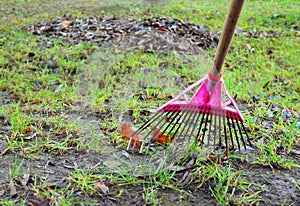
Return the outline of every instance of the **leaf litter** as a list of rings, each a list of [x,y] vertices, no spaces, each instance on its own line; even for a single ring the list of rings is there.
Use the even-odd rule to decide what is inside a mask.
[[[211,31],[205,26],[194,24],[182,19],[175,19],[170,17],[150,18],[135,20],[128,18],[120,18],[101,16],[93,16],[80,19],[74,18],[66,14],[64,17],[55,18],[42,22],[31,25],[26,28],[28,32],[38,36],[43,41],[52,42],[60,38],[64,42],[72,44],[77,44],[81,42],[89,42],[109,46],[114,46],[117,53],[122,49],[129,50],[138,50],[166,52],[173,50],[186,54],[190,53],[195,54],[201,53],[203,49],[213,48],[216,47],[219,39],[219,34]]]

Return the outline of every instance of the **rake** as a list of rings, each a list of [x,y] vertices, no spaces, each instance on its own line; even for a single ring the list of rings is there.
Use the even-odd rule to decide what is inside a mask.
[[[252,146],[248,135],[244,125],[244,120],[238,109],[237,105],[226,89],[222,76],[221,69],[228,51],[229,46],[244,2],[244,0],[233,0],[231,4],[225,24],[218,45],[212,68],[206,76],[190,86],[176,97],[155,110],[155,114],[130,136],[127,148],[128,151],[131,147],[138,148],[141,153],[145,147],[148,151],[150,146],[157,140],[157,137],[168,137],[160,144],[166,144],[171,142],[175,139],[187,139],[195,138],[195,141],[202,145],[215,150],[226,148],[226,151],[237,149],[240,151],[242,147],[246,150],[248,145]]]

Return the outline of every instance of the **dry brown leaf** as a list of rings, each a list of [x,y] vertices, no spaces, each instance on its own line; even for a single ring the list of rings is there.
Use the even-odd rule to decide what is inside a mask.
[[[127,123],[128,124],[122,124],[120,133],[124,135],[122,138],[122,139],[126,140],[130,140],[131,135],[132,137],[132,141],[131,139],[130,145],[133,146],[136,140],[136,144],[135,146],[136,148],[140,148],[141,144],[142,136],[139,134],[135,134],[133,137],[132,135],[136,130],[133,128],[131,124]]]
[[[158,128],[154,128],[152,132],[153,135],[156,134],[154,138],[152,139],[155,141],[163,145],[167,145],[169,143],[174,141],[176,137],[174,136],[171,140],[170,137],[168,135],[164,135],[161,131],[160,132]]]
[[[33,125],[29,125],[25,127],[24,132],[24,133],[28,134],[34,132],[35,130],[34,126]]]
[[[102,182],[96,182],[95,184],[94,182],[94,187],[95,185],[96,189],[102,191],[102,193],[107,194],[109,190],[109,188]]]
[[[70,26],[71,22],[72,21],[65,20],[64,19],[61,23],[64,28],[68,28]]]
[[[213,156],[212,155],[208,157],[208,160],[215,163],[218,163],[219,159],[217,158],[219,157]]]
[[[226,157],[228,156],[228,150],[226,150],[223,152],[223,156]]]
[[[162,31],[166,31],[166,28],[163,27],[159,27],[158,30]]]
[[[184,25],[185,25],[185,21],[183,19],[179,18],[178,20]]]

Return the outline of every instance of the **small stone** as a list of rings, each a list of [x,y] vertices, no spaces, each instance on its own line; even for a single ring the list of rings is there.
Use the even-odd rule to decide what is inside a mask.
[[[282,110],[281,115],[285,117],[291,117],[292,115],[292,113],[288,110],[290,109],[286,108]]]

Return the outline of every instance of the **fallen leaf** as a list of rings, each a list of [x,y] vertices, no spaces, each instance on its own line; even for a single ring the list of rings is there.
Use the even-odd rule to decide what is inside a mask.
[[[29,125],[25,127],[24,132],[24,133],[28,134],[34,132],[35,130],[34,126],[33,125]]]
[[[212,162],[217,163],[219,162],[219,160],[217,156],[210,156],[209,155],[208,160]]]
[[[64,28],[68,28],[70,26],[71,22],[72,21],[64,20],[63,19],[62,23],[61,23]]]
[[[102,182],[98,182],[94,183],[94,185],[95,186],[97,190],[101,190],[103,192],[101,193],[107,194],[109,190],[109,188]]]
[[[163,27],[159,27],[158,30],[162,31],[166,31],[167,30]]]
[[[126,140],[130,140],[130,139],[132,135],[132,138],[130,144],[132,146],[134,146],[134,143],[136,148],[140,148],[141,144],[142,136],[141,134],[133,134],[136,132],[136,128],[135,130],[131,125],[132,124],[126,123],[128,124],[122,124],[121,128],[120,133],[124,135],[122,138],[122,139]]]
[[[223,152],[223,156],[226,157],[228,156],[228,150],[226,150]]]
[[[155,141],[163,145],[165,145],[169,143],[174,141],[176,137],[174,137],[176,136],[172,137],[172,140],[168,135],[164,135],[161,131],[160,132],[158,128],[154,128],[152,132],[153,136],[154,135],[156,136],[152,139]]]
[[[185,25],[185,21],[183,19],[179,18],[178,20],[184,25]]]

